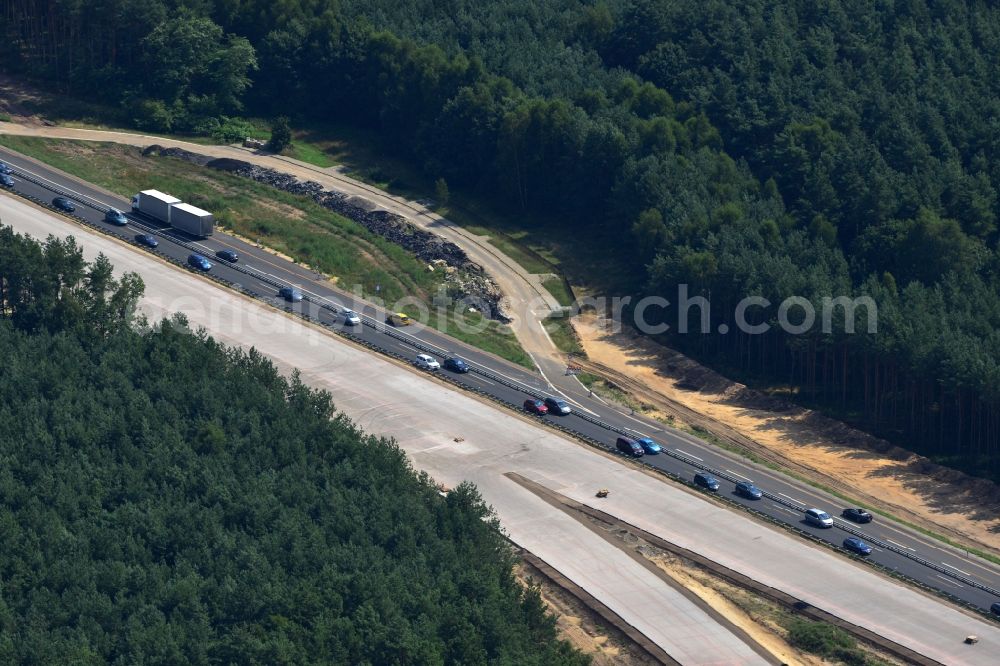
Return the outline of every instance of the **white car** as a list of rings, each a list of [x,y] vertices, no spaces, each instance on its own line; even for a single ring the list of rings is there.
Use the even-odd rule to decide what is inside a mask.
[[[805,513],[805,521],[818,527],[827,528],[833,527],[833,519],[828,513],[817,508],[810,508]]]
[[[361,319],[354,311],[350,310],[343,311],[344,321],[347,325],[353,326],[361,324]]]
[[[414,361],[416,366],[422,369],[434,371],[440,370],[441,367],[439,362],[432,357],[426,354],[418,354]]]

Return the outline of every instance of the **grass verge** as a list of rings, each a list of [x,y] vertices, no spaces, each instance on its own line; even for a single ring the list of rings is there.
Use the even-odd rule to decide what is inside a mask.
[[[557,314],[550,316],[544,320],[544,325],[545,329],[552,341],[559,350],[565,353],[583,355],[584,351],[577,335],[568,317],[564,315]]]
[[[554,274],[543,280],[542,284],[553,296],[562,307],[569,307],[573,305],[575,300],[572,290],[567,280],[559,275]]]
[[[859,501],[842,492],[768,460],[763,459],[744,448],[736,446],[722,439],[700,426],[696,425],[680,429],[713,446],[736,454],[754,463],[795,479],[816,489],[843,500],[848,505],[863,508],[935,540],[978,557],[994,564],[1000,565],[1000,557],[977,548],[965,546],[939,533],[899,518],[893,514],[884,510]],[[654,408],[637,400],[614,384],[597,375],[582,372],[578,378],[587,388],[606,400],[610,400],[640,413],[650,411]],[[667,425],[674,427],[673,421],[668,421]]]
[[[380,298],[389,304],[405,297],[415,297],[429,306],[443,279],[440,274],[427,271],[425,264],[398,246],[370,232],[354,222],[316,204],[308,197],[291,194],[223,172],[195,166],[174,158],[142,156],[138,147],[1,135],[1,144],[126,197],[153,186],[214,213],[219,225],[327,275],[343,288],[364,294],[373,294],[375,285],[381,285]],[[442,317],[432,307],[431,325],[462,341],[529,368],[535,368],[529,356],[523,351],[508,327],[474,313],[463,313],[469,324],[463,331],[450,307]]]
[[[520,346],[510,327],[494,320],[490,320],[477,313],[465,313],[459,314],[450,309],[444,317],[436,313],[430,319],[431,325],[450,336],[506,359],[531,370],[535,370],[535,365],[531,358]]]
[[[581,234],[586,232],[567,221],[565,228],[574,230],[566,233],[532,215],[501,210],[476,191],[452,185],[448,202],[435,206],[439,213],[471,233],[489,237],[492,244],[530,273],[557,275],[545,285],[560,304],[569,306],[574,299],[564,277],[575,275],[586,281],[593,273],[598,266],[609,291],[620,291],[614,279],[631,282],[629,266],[612,265],[603,242],[581,242]],[[378,133],[339,123],[295,127],[289,155],[323,168],[341,164],[350,176],[389,193],[417,201],[426,201],[435,190],[436,178],[423,172],[395,154]]]

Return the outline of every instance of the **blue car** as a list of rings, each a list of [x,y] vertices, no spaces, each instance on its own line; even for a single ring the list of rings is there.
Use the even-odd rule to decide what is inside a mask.
[[[694,477],[694,483],[699,486],[707,489],[711,491],[718,491],[720,487],[719,481],[712,475],[706,472],[697,472]]]
[[[742,481],[736,484],[735,489],[736,494],[740,495],[749,499],[758,500],[763,497],[762,491],[749,481]]]
[[[636,439],[643,449],[645,453],[653,455],[658,454],[662,451],[662,447],[658,443],[647,437]]]
[[[279,296],[285,300],[293,303],[303,301],[303,296],[301,292],[291,287],[284,287],[279,290]]]
[[[137,234],[134,238],[135,242],[139,244],[150,248],[154,248],[158,247],[158,240],[154,236],[146,234]]]
[[[571,408],[564,400],[553,397],[545,397],[545,403],[548,408],[550,414],[561,415],[567,415],[571,413]]]
[[[0,162],[0,174],[11,174],[12,172],[11,168],[5,163],[1,161]]]
[[[65,212],[69,212],[71,213],[75,211],[75,204],[69,199],[65,197],[55,197],[52,201],[52,206]]]
[[[224,249],[216,252],[216,256],[221,259],[231,263],[237,263],[239,258],[237,253],[233,250],[229,249]]]
[[[203,256],[199,254],[193,254],[188,257],[187,264],[200,271],[207,272],[212,268],[212,264]]]
[[[462,359],[458,357],[450,357],[445,360],[443,365],[445,369],[461,374],[468,373],[470,369],[469,365]]]
[[[843,547],[848,550],[856,554],[864,556],[870,555],[872,552],[872,547],[865,543],[864,541],[857,537],[849,537],[843,541]]]
[[[15,182],[11,176],[6,174],[0,173],[0,185],[7,187],[13,187],[15,184]]]
[[[112,208],[107,211],[104,216],[104,221],[117,226],[123,226],[127,225],[127,219],[121,211]]]

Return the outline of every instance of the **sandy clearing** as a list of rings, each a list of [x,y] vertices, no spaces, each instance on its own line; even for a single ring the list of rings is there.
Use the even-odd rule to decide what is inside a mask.
[[[1000,506],[983,506],[983,486],[990,483],[940,469],[915,454],[902,455],[895,447],[885,455],[862,445],[873,438],[806,409],[796,408],[779,412],[770,411],[747,404],[745,387],[708,371],[682,355],[628,331],[610,333],[594,315],[575,316],[572,322],[589,359],[635,379],[666,398],[726,425],[788,461],[789,466],[866,503],[884,509],[903,520],[945,535],[963,544],[1000,555]],[[690,388],[690,376],[696,372],[711,376],[697,391]]]
[[[658,568],[678,583],[695,594],[706,603],[752,637],[763,648],[789,666],[821,666],[826,663],[823,659],[800,652],[791,646],[774,628],[765,626],[763,621],[752,617],[724,595],[717,589],[700,580],[693,571],[681,564],[679,560],[668,555],[647,555],[648,559],[655,563]]]

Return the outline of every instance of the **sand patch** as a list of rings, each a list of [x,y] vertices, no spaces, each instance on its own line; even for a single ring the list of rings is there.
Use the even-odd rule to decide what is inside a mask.
[[[670,402],[680,405],[739,433],[754,446],[754,453],[915,525],[940,533],[962,544],[1000,555],[1000,491],[995,484],[935,465],[928,460],[806,409],[772,400],[718,375],[688,358],[629,331],[609,332],[594,314],[585,314],[572,320],[589,360],[642,384],[650,390],[640,398],[669,413]]]

